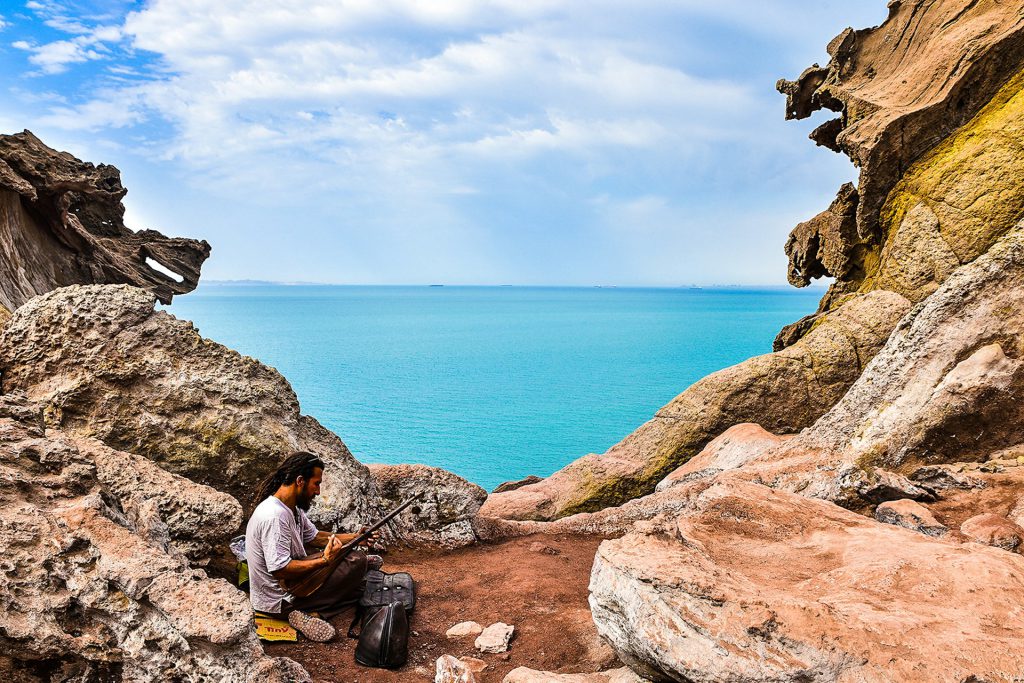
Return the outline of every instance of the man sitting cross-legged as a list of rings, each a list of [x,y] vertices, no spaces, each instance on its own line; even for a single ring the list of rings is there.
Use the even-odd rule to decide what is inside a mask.
[[[318,589],[305,597],[295,597],[288,590],[330,564],[344,544],[354,539],[356,534],[332,534],[316,529],[305,514],[314,499],[319,494],[324,464],[316,455],[306,452],[296,452],[285,459],[279,468],[261,483],[255,500],[257,504],[246,528],[246,555],[249,569],[250,599],[254,610],[287,617],[290,624],[311,640],[324,642],[334,637],[334,628],[325,620],[311,616],[309,612],[317,612],[327,620],[359,599],[368,563],[367,556],[358,550],[350,552]],[[307,548],[322,548],[322,552],[310,554]],[[374,565],[379,566],[379,558],[371,556]]]

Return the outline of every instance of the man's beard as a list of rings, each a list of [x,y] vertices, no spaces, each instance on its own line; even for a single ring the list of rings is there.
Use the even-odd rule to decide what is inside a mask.
[[[310,495],[305,492],[301,492],[297,495],[296,502],[296,506],[304,511],[308,511],[310,508],[312,503],[315,496]]]

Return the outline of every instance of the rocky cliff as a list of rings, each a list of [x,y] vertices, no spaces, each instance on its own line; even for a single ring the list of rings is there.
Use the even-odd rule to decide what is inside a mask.
[[[860,169],[859,185],[843,185],[830,208],[795,228],[785,248],[790,258],[790,280],[799,287],[822,275],[836,278],[817,313],[784,329],[776,341],[776,352],[723,371],[694,384],[637,430],[602,456],[586,456],[541,482],[490,497],[484,510],[490,516],[508,519],[551,519],[619,504],[652,491],[663,476],[697,454],[712,439],[734,424],[753,421],[776,433],[795,433],[810,426],[844,396],[911,306],[926,299],[959,268],[980,258],[1024,217],[1024,157],[1018,134],[1024,123],[1024,14],[1017,4],[987,0],[891,1],[887,20],[878,28],[845,31],[829,44],[830,64],[810,67],[794,81],[780,81],[788,118],[804,118],[823,108],[840,114],[813,132],[814,142],[847,154]]]
[[[606,454],[585,456],[553,476],[489,495],[450,474],[421,466],[362,466],[333,434],[302,414],[290,386],[277,372],[200,336],[192,326],[154,309],[155,300],[182,291],[142,268],[150,258],[184,276],[203,262],[162,250],[162,237],[122,234],[118,172],[50,151],[28,134],[7,137],[8,155],[0,169],[8,210],[0,254],[14,264],[26,245],[59,243],[49,264],[0,284],[14,312],[0,332],[0,502],[8,512],[0,522],[0,672],[13,680],[166,680],[171,668],[187,680],[305,680],[295,662],[267,657],[254,639],[244,595],[202,569],[243,517],[241,497],[281,453],[300,446],[324,454],[335,477],[316,513],[323,522],[354,526],[385,501],[427,492],[416,511],[397,528],[412,540],[450,545],[536,532],[605,534],[590,578],[590,605],[597,628],[623,661],[652,681],[1014,681],[1024,672],[1024,429],[1024,172],[1018,133],[1024,129],[1024,8],[995,0],[892,0],[888,20],[876,29],[843,31],[827,48],[832,60],[781,84],[790,118],[825,108],[840,114],[813,133],[814,141],[850,156],[862,171],[857,185],[845,185],[827,210],[796,227],[786,247],[794,285],[827,275],[836,279],[816,315],[783,329],[774,351],[698,381]]]
[[[795,228],[787,244],[791,281],[798,286],[825,275],[836,278],[817,314],[782,330],[773,353],[703,379],[603,456],[586,456],[545,480],[488,497],[477,533],[488,538],[540,532],[626,534],[601,545],[591,576],[590,603],[599,631],[633,669],[656,681],[1014,681],[1022,672],[1024,577],[1024,446],[1021,408],[1024,391],[1024,167],[1019,132],[1024,121],[1024,7],[992,0],[891,1],[888,20],[878,28],[845,31],[829,45],[830,64],[808,68],[795,82],[780,81],[790,119],[825,108],[840,114],[811,134],[814,142],[849,155],[861,170],[858,185],[845,185],[827,210]]]
[[[453,474],[425,466],[368,468],[359,463],[336,435],[302,412],[290,384],[275,370],[201,336],[194,326],[154,307],[194,287],[210,247],[204,242],[166,238],[152,231],[133,233],[122,224],[124,191],[116,168],[89,164],[49,148],[28,132],[0,138],[0,306],[5,307],[0,338],[0,540],[0,674],[17,681],[76,680],[304,681],[310,678],[294,661],[267,657],[256,638],[247,597],[226,580],[205,573],[240,528],[256,482],[293,450],[316,451],[328,465],[322,492],[311,514],[323,527],[351,531],[375,518],[392,497],[420,496],[419,506],[397,518],[388,530],[393,539],[452,547],[476,542],[471,522],[486,493]],[[154,268],[154,264],[181,275],[180,281]]]

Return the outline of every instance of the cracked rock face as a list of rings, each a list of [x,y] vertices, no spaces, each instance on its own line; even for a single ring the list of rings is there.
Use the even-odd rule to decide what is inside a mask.
[[[657,681],[812,681],[852,682],[1006,680],[1005,673],[1024,670],[1024,654],[1017,645],[1024,630],[1024,613],[1017,607],[1024,598],[1024,569],[1018,555],[974,544],[960,545],[874,521],[828,503],[729,478],[691,483],[690,506],[681,513],[664,515],[619,539],[602,543],[592,571],[590,604],[599,631],[631,667]]]
[[[301,681],[309,678],[293,661],[266,657],[254,634],[247,597],[223,579],[209,579],[203,571],[191,568],[183,550],[197,552],[195,544],[176,545],[182,537],[223,541],[238,518],[238,502],[209,488],[172,475],[127,471],[132,466],[155,467],[134,455],[114,452],[91,440],[43,428],[38,409],[16,395],[0,396],[0,504],[6,512],[0,519],[0,572],[0,674],[17,681],[86,680],[165,681],[174,679],[200,681],[247,681],[252,675]],[[151,496],[157,501],[145,521],[135,512],[139,499]],[[167,485],[179,494],[179,501],[169,503]],[[209,528],[187,531],[188,524],[201,524]],[[226,518],[203,514],[228,510]]]
[[[173,295],[192,291],[198,283],[201,266],[210,253],[210,245],[204,241],[166,237],[154,230],[131,231],[123,223],[125,189],[121,184],[119,171],[114,166],[85,163],[69,154],[49,148],[28,131],[13,135],[0,135],[0,256],[0,305],[10,312],[34,296],[71,284],[128,283],[152,291],[163,303],[169,303]],[[176,274],[173,278],[152,264]]]
[[[328,467],[321,493],[313,512],[319,521],[352,530],[373,517],[377,511],[373,485],[367,469],[355,460],[341,440],[310,417],[301,415],[298,400],[287,381],[273,369],[201,336],[192,324],[154,309],[155,295],[123,284],[65,287],[36,298],[18,309],[0,335],[0,367],[5,391],[20,390],[43,407],[46,425],[98,439],[111,448],[132,452],[153,461],[166,470],[232,494],[248,506],[255,484],[293,450],[308,450],[321,455]]]
[[[408,543],[436,545],[448,548],[462,547],[476,542],[472,522],[487,495],[484,489],[446,470],[419,464],[386,465],[370,464],[369,471],[378,492],[382,508],[392,508],[416,495],[417,502],[397,517],[389,527],[397,537]]]

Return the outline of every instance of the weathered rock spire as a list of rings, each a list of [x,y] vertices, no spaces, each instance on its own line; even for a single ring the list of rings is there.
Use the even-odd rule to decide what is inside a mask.
[[[163,303],[169,303],[174,295],[189,292],[197,286],[201,267],[212,250],[207,242],[180,238],[169,238],[154,230],[134,232],[125,226],[122,200],[126,193],[117,167],[86,163],[65,152],[56,152],[28,131],[12,135],[0,135],[0,304],[10,312],[31,298],[62,286],[77,284],[130,284],[152,291]],[[154,267],[154,263],[178,276],[172,277]]]

